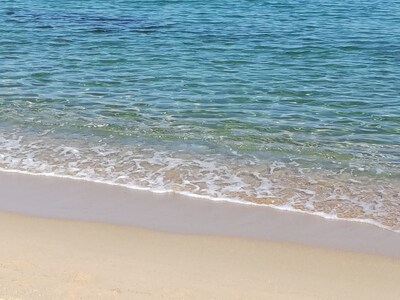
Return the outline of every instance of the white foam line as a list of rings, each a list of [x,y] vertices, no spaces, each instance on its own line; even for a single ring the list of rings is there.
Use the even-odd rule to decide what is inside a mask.
[[[5,169],[0,167],[0,172],[9,173],[14,173],[35,176],[39,176],[61,178],[69,179],[78,181],[91,182],[110,185],[135,190],[146,191],[159,194],[169,193],[173,193],[186,196],[193,198],[206,199],[206,200],[239,204],[240,205],[248,205],[273,208],[282,211],[286,211],[305,214],[319,217],[330,220],[341,221],[345,221],[361,223],[372,225],[391,232],[400,233],[400,229],[398,230],[391,229],[390,227],[380,224],[380,223],[370,219],[341,218],[321,212],[310,212],[301,210],[286,206],[279,206],[271,204],[262,204],[236,199],[224,198],[220,198],[203,195],[194,194],[189,192],[168,190],[160,190],[149,188],[130,185],[116,183],[112,182],[86,178],[81,178],[68,175],[63,175],[51,173],[36,173],[27,171],[11,169]]]

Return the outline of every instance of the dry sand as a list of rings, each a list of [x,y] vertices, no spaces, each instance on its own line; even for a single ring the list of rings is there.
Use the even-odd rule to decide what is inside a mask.
[[[23,216],[7,213],[0,213],[0,299],[400,299],[400,260],[370,255],[336,251],[291,244],[251,240],[250,239],[164,233],[125,226],[75,221],[66,221]]]

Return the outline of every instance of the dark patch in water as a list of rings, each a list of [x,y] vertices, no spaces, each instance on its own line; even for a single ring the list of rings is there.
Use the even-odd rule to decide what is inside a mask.
[[[9,16],[14,14],[15,12],[12,10],[7,10],[6,9],[5,14]]]
[[[142,18],[127,16],[119,16],[109,17],[97,14],[79,13],[70,13],[47,11],[15,10],[6,10],[4,15],[8,16],[9,21],[28,24],[33,23],[36,28],[43,29],[68,28],[72,28],[97,33],[106,33],[118,31],[149,32],[154,32],[166,26],[154,24]]]

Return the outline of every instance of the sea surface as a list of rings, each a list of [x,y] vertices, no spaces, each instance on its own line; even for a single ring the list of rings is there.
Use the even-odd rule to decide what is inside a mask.
[[[282,209],[300,211],[327,217],[366,222],[400,232],[400,2],[395,0],[382,1],[220,0],[199,1],[183,0],[148,0],[144,1],[118,0],[1,0],[0,5],[0,169],[92,180],[161,192],[176,192],[213,199],[267,205]]]

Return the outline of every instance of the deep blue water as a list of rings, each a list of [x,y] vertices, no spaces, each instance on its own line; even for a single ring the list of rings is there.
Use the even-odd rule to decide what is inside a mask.
[[[400,1],[272,1],[154,1],[3,0],[0,4],[0,164],[3,168],[72,176],[153,189],[182,192],[210,197],[262,203],[336,217],[369,220],[390,228],[400,229],[400,25]]]

